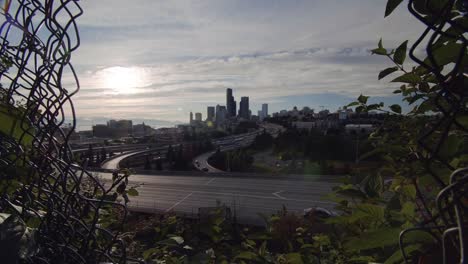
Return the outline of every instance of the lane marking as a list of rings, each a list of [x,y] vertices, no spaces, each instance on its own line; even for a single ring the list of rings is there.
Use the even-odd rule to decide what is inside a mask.
[[[269,196],[254,195],[235,193],[224,193],[220,192],[202,191],[192,191],[189,195],[196,194],[221,195],[226,196],[236,197],[240,197],[255,198],[260,199],[277,200],[281,198]],[[284,198],[280,200],[282,200],[296,202],[307,202],[325,204],[336,205],[336,203],[334,202],[329,202],[321,200],[312,200],[300,199],[288,198]],[[152,189],[170,191],[187,191],[185,190],[184,190],[172,188],[150,187]],[[148,188],[148,186],[145,186],[145,187],[139,190],[141,195],[136,197],[138,197],[143,198],[142,194],[146,192],[153,193],[155,192],[148,190],[144,190],[144,188]],[[151,196],[147,198],[151,199]]]
[[[209,180],[209,181],[205,183],[205,185],[209,185],[211,183],[215,180],[214,176],[213,178]]]
[[[279,191],[278,191],[272,194],[275,196],[281,199],[286,200],[286,198],[280,195],[279,194],[285,191],[281,190]]]
[[[181,203],[188,198],[194,193],[192,191],[191,193],[187,195],[182,199],[170,207],[171,208],[166,209],[166,212],[168,212]]]

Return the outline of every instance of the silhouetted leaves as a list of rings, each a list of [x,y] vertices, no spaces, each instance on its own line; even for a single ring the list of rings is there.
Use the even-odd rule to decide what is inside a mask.
[[[421,77],[415,74],[410,72],[411,73],[406,73],[398,77],[391,81],[392,82],[397,82],[408,83],[415,84],[421,82]]]
[[[407,39],[406,41],[401,44],[396,50],[393,58],[396,63],[401,65],[402,64],[403,64],[406,58],[407,45],[408,41]]]
[[[379,73],[378,78],[380,80],[390,74],[398,70],[398,67],[391,67],[389,68],[388,68],[384,70]]]
[[[386,17],[392,13],[398,6],[399,5],[400,5],[403,0],[388,0],[387,3],[385,13],[385,17]]]

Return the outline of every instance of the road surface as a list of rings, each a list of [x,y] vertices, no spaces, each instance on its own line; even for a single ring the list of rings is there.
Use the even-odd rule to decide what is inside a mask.
[[[224,172],[210,165],[208,162],[209,157],[210,157],[216,152],[214,151],[210,151],[212,152],[207,152],[198,156],[195,158],[194,158],[192,162],[193,166],[199,170],[201,170],[207,172],[216,172],[214,173]]]
[[[145,175],[131,175],[129,179],[129,186],[138,185],[139,196],[130,197],[129,209],[133,211],[148,212],[174,212],[189,215],[196,215],[200,207],[213,207],[220,204],[228,206],[241,222],[246,223],[262,224],[262,219],[258,213],[269,215],[277,212],[284,206],[290,211],[302,214],[304,209],[317,206],[332,210],[334,206],[333,202],[323,200],[323,196],[331,191],[332,186],[337,185],[336,181],[326,181],[310,178],[303,179],[295,178],[283,178],[279,179],[265,178],[229,177],[219,176],[215,177],[205,176],[167,176]],[[111,176],[109,173],[100,173],[104,179],[109,180]]]
[[[117,156],[108,160],[101,164],[101,168],[106,169],[118,169],[119,167],[119,163],[123,160],[131,156],[142,153],[147,152],[149,151],[146,148],[145,150],[133,151],[128,152],[125,154]]]
[[[212,143],[218,148],[222,151],[228,151],[242,148],[250,146],[254,142],[257,135],[261,134],[264,130],[268,133],[275,138],[279,135],[279,133],[285,130],[285,128],[279,125],[270,123],[264,123],[260,125],[261,129],[253,132],[236,135],[233,135],[213,140]],[[222,171],[208,164],[208,160],[216,151],[212,151],[210,152],[204,153],[194,158],[192,161],[193,166],[199,170],[207,172],[222,172]]]

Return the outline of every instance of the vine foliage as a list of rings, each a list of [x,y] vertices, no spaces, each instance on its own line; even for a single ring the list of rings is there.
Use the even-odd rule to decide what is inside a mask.
[[[331,221],[346,230],[341,238],[343,254],[360,256],[389,263],[467,263],[468,199],[467,189],[468,175],[468,118],[467,99],[468,75],[467,33],[468,23],[466,1],[448,0],[409,0],[407,6],[410,13],[426,26],[424,31],[411,46],[405,41],[395,49],[386,49],[381,39],[372,53],[389,59],[394,65],[379,72],[379,79],[392,75],[392,82],[402,85],[393,92],[402,96],[404,105],[393,104],[386,108],[383,103],[370,104],[367,96],[362,95],[348,106],[355,106],[357,112],[380,111],[390,113],[384,125],[369,138],[373,140],[375,149],[364,156],[380,155],[386,163],[378,172],[362,172],[360,185],[346,184],[337,189],[335,198],[346,214]],[[385,15],[389,15],[404,1],[400,0],[388,0]],[[413,62],[407,62],[407,53]]]

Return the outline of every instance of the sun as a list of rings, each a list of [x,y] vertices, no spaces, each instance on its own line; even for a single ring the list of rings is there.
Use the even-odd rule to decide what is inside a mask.
[[[103,69],[100,73],[102,84],[105,88],[110,89],[115,93],[120,94],[129,94],[136,93],[138,87],[145,86],[146,80],[146,76],[145,72],[141,69],[137,67],[123,67],[117,66]]]

